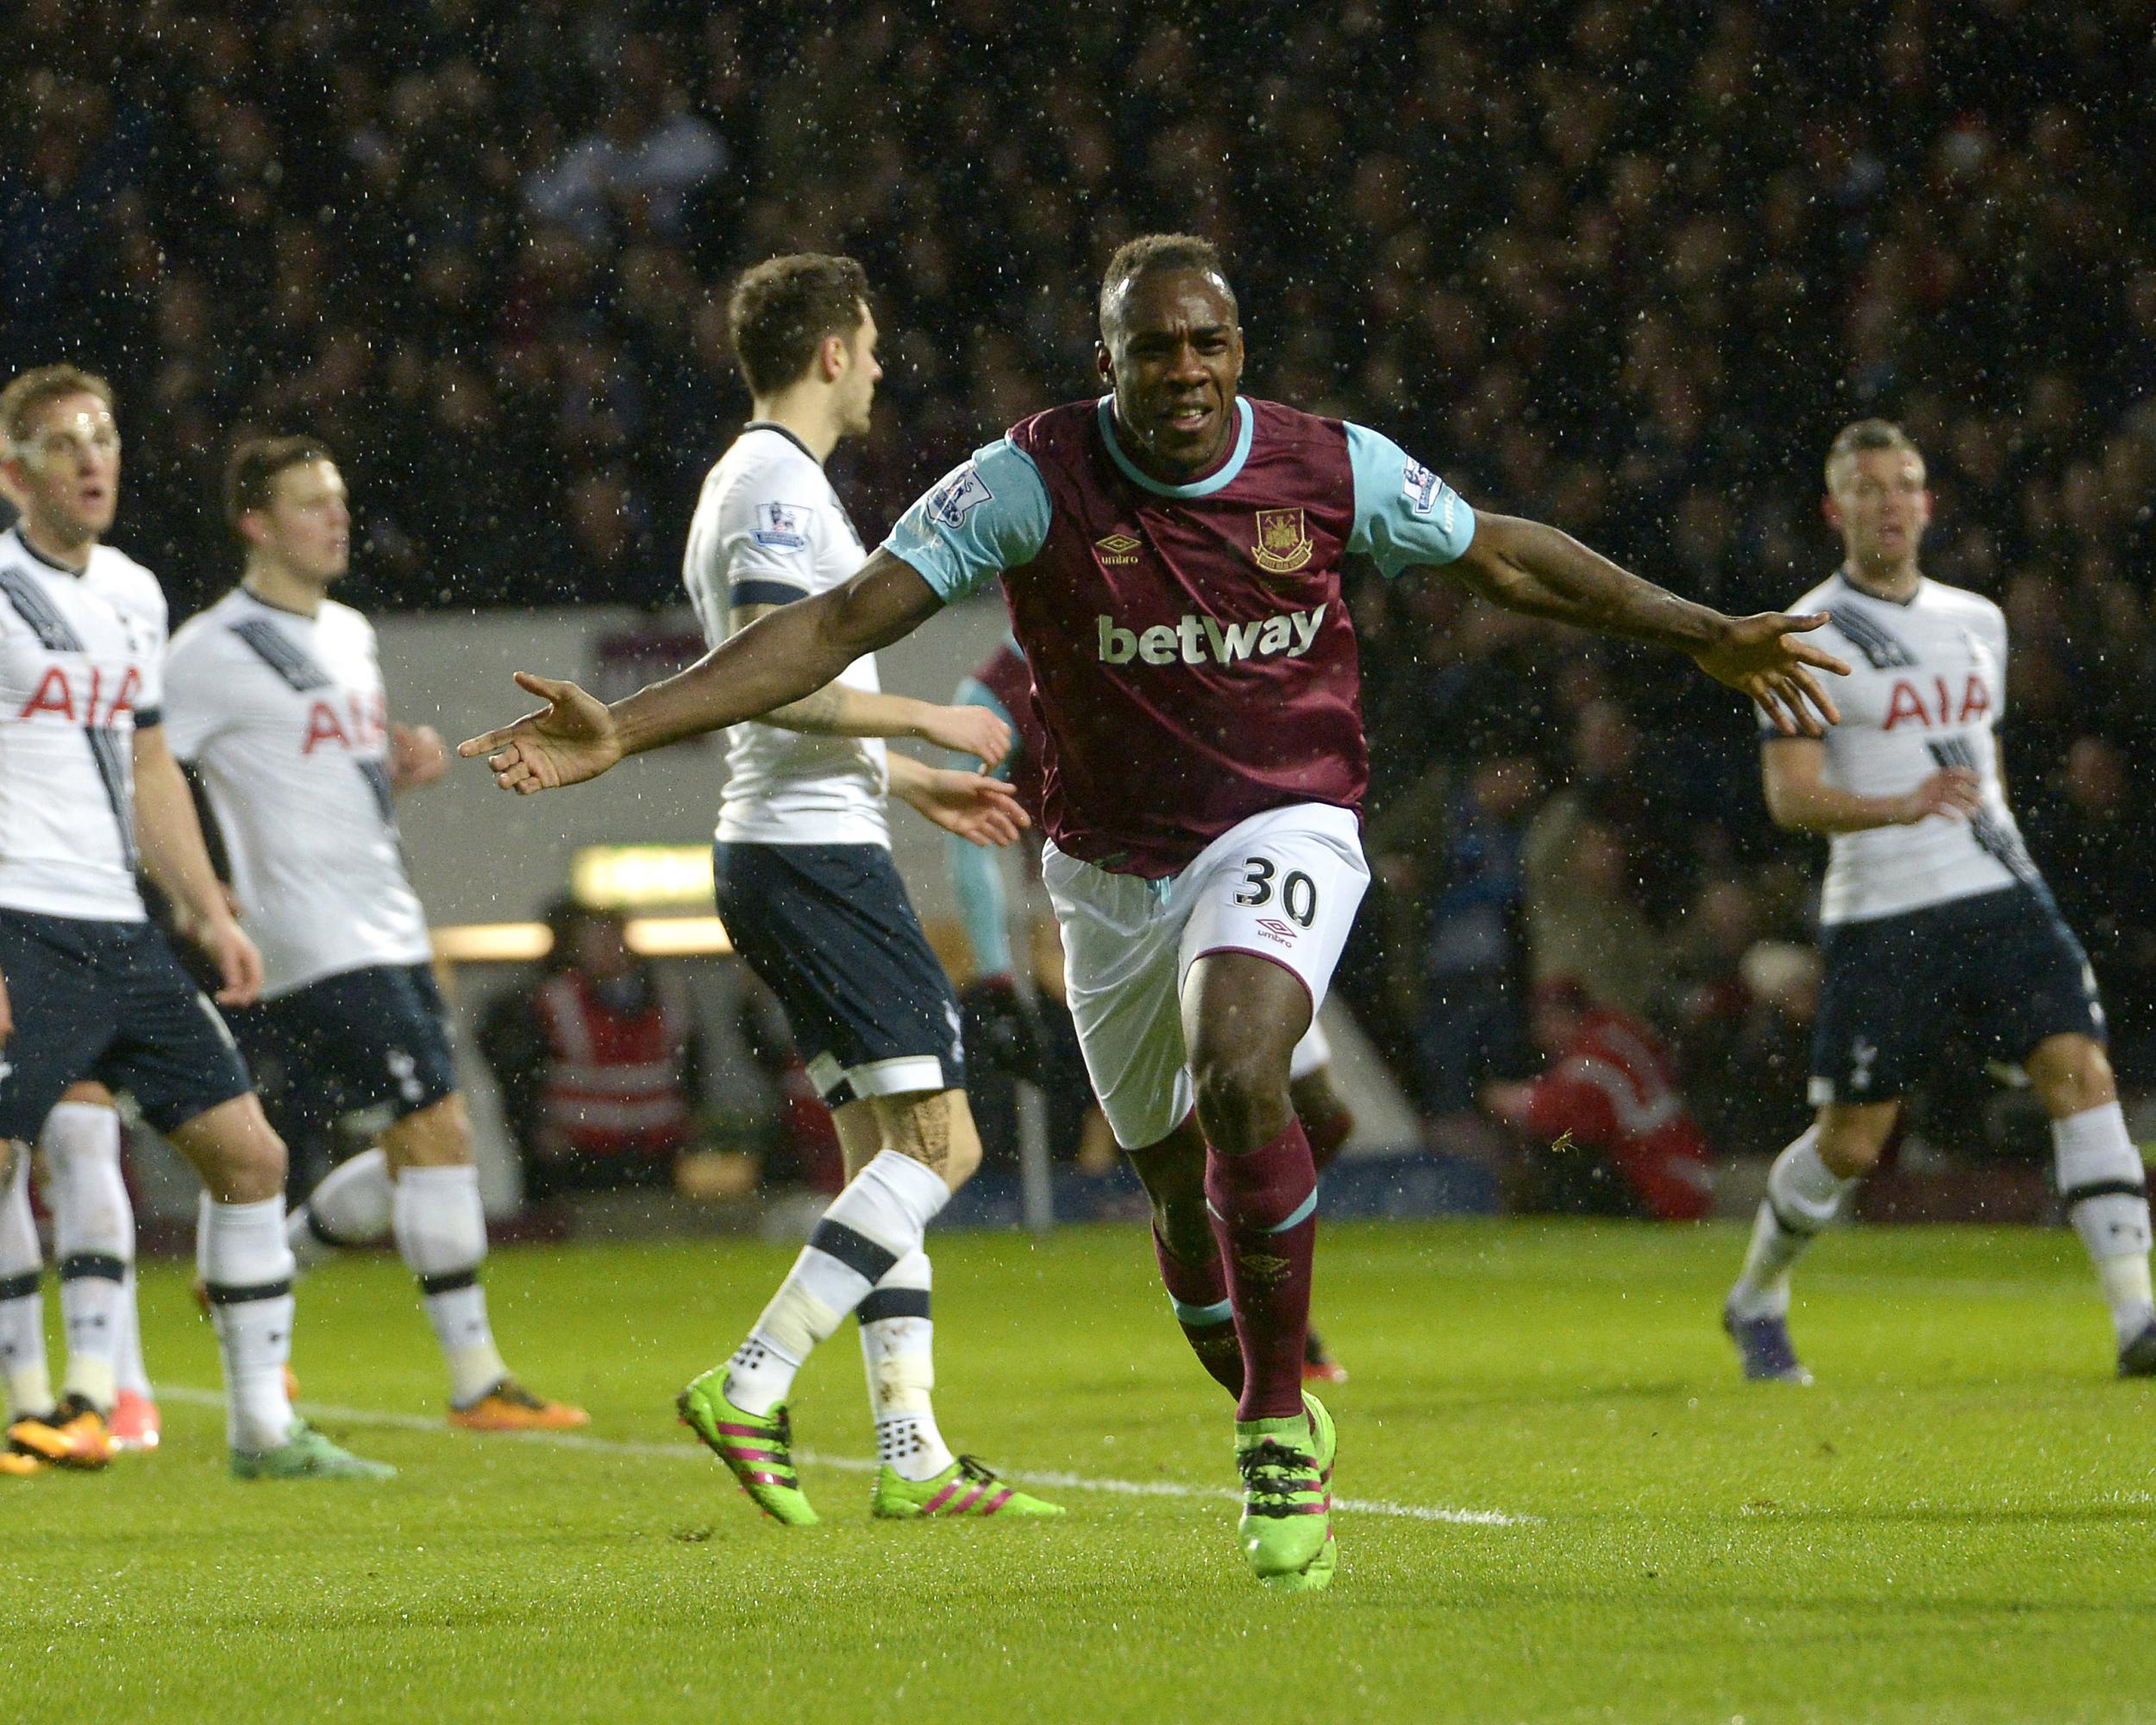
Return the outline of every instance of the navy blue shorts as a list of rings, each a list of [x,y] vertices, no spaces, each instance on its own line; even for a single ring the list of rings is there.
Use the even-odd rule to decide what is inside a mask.
[[[281,1126],[324,1126],[352,1112],[386,1105],[398,1120],[440,1101],[457,1088],[445,1008],[429,965],[375,965],[331,975],[232,1014],[233,1027],[249,1060],[261,1076],[265,1096]]]
[[[717,908],[738,954],[777,996],[819,1095],[834,1108],[860,1098],[963,1088],[962,1021],[951,983],[924,937],[887,850],[877,845],[787,845],[722,843],[714,846]]]
[[[1825,986],[1814,1036],[1809,1099],[1814,1105],[1879,1103],[1901,1097],[1924,1076],[1950,1030],[1966,1030],[1989,1054],[2019,1063],[2050,1036],[2071,1033],[2105,1039],[2104,1017],[2087,955],[2046,893],[2018,886],[1900,914],[1830,926],[1821,932]]]
[[[0,909],[0,980],[5,980],[15,1030],[0,1049],[0,1138],[35,1141],[47,1114],[71,1084],[89,1078],[132,1095],[145,1118],[166,1132],[253,1088],[248,1071],[217,1008],[185,974],[161,931],[148,922],[111,922]]]

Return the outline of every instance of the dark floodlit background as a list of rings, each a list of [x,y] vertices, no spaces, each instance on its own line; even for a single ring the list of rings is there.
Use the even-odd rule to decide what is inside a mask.
[[[1927,569],[1998,599],[2014,630],[2005,758],[2030,841],[2103,975],[2129,1088],[2150,1087],[2156,964],[2146,807],[2156,667],[2156,8],[2143,0],[1870,3],[1126,4],[573,4],[562,0],[108,5],[25,0],[10,8],[0,168],[0,369],[69,357],[114,378],[128,446],[121,543],[158,569],[182,613],[228,583],[234,566],[209,500],[235,429],[315,430],[341,452],[360,507],[356,602],[377,612],[678,601],[678,552],[699,481],[747,407],[724,348],[723,299],[736,270],[780,249],[846,249],[873,277],[888,372],[874,435],[834,465],[868,538],[956,456],[1036,408],[1089,392],[1097,272],[1119,241],[1152,228],[1196,229],[1225,248],[1244,303],[1253,391],[1383,428],[1482,506],[1549,519],[1678,589],[1735,611],[1781,605],[1831,571],[1837,549],[1819,521],[1820,455],[1838,425],[1873,412],[1900,419],[1927,452],[1940,502]],[[1802,952],[1818,852],[1769,828],[1745,714],[1681,665],[1489,612],[1439,583],[1392,588],[1354,576],[1376,764],[1369,837],[1382,875],[1341,984],[1432,1120],[1462,1109],[1478,1076],[1526,1065],[1521,982],[1559,965],[1670,1034],[1717,1149],[1771,1151],[1798,1120],[1813,981]],[[1979,1084],[1955,1080],[1932,1099],[1943,1139],[1971,1154],[1997,1142]]]

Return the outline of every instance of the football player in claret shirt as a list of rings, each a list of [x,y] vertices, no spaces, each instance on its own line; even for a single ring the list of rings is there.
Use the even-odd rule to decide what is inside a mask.
[[[2143,1166],[2119,1104],[2092,969],[2026,850],[2005,796],[1995,731],[2002,714],[2009,650],[2004,615],[1990,600],[1922,575],[1917,555],[1933,508],[1921,455],[1900,428],[1876,418],[1850,424],[1833,440],[1825,466],[1827,516],[1845,544],[1841,568],[1800,602],[1831,618],[1827,637],[1855,666],[1845,688],[1846,719],[1826,739],[1768,737],[1763,752],[1766,801],[1778,825],[1831,837],[1821,911],[1825,979],[1808,1083],[1815,1121],[1777,1157],[1724,1319],[1748,1378],[1809,1383],[1787,1331],[1790,1266],[1883,1154],[1910,1085],[1925,1076],[1946,1030],[1959,1019],[2002,1057],[2022,1063],[2050,1118],[2058,1185],[2109,1306],[2121,1376],[2156,1376],[2156,1301],[2152,1301],[2150,1217]]]
[[[1239,395],[1244,350],[1236,300],[1214,248],[1189,235],[1133,240],[1112,259],[1100,293],[1099,369],[1110,393],[1036,415],[959,466],[914,506],[851,582],[767,618],[681,674],[608,708],[574,685],[520,674],[547,708],[461,746],[488,757],[503,787],[530,794],[592,776],[630,754],[749,717],[819,687],[854,658],[902,637],[949,602],[999,579],[1032,674],[1044,736],[1044,877],[1062,930],[1069,1000],[1097,1098],[1150,1191],[1163,1278],[1178,1302],[1228,1305],[1241,1347],[1234,1442],[1244,1486],[1243,1552],[1260,1581],[1289,1591],[1326,1586],[1338,1562],[1330,1522],[1333,1422],[1301,1383],[1314,1234],[1314,1169],[1288,1093],[1292,1057],[1321,1000],[1367,881],[1357,817],[1367,773],[1355,639],[1341,593],[1343,558],[1367,555],[1386,575],[1440,567],[1496,604],[1681,649],[1798,731],[1833,717],[1812,670],[1841,662],[1792,637],[1823,618],[1728,618],[1639,580],[1551,527],[1472,511],[1432,473],[1376,431]]]
[[[147,913],[135,880],[138,865],[171,902],[179,927],[204,950],[219,975],[219,1002],[244,1007],[261,988],[262,958],[229,910],[161,720],[166,611],[154,576],[100,539],[115,518],[120,461],[111,392],[102,380],[66,366],[24,373],[0,392],[7,486],[23,508],[19,526],[0,537],[0,986],[14,1012],[0,1016],[0,1140],[34,1138],[69,1088],[87,1078],[125,1089],[203,1177],[197,1254],[224,1364],[232,1470],[241,1477],[381,1477],[393,1470],[350,1455],[294,1416],[284,1381],[293,1325],[292,1259],[284,1232],[285,1145],[268,1125],[224,1020],[187,977]],[[16,1422],[16,1442],[37,1456],[79,1465],[68,1428],[98,1438],[105,1410],[85,1396],[53,1410],[57,1421]],[[128,1249],[115,1220],[104,1278],[120,1290]]]
[[[361,613],[328,597],[349,567],[350,518],[344,480],[325,446],[304,436],[244,439],[227,463],[227,521],[247,550],[241,584],[178,630],[170,650],[166,704],[173,752],[197,773],[225,843],[240,918],[263,953],[262,999],[235,1014],[233,1026],[251,1059],[285,1075],[272,1101],[319,1126],[343,1112],[383,1106],[392,1116],[379,1144],[335,1168],[286,1221],[287,1239],[303,1270],[333,1248],[364,1245],[390,1234],[417,1282],[448,1371],[449,1424],[481,1432],[572,1427],[589,1423],[583,1410],[533,1394],[510,1373],[495,1343],[480,1276],[487,1235],[472,1144],[423,909],[408,881],[394,814],[397,796],[440,776],[447,760],[438,735],[389,722],[373,629]]]

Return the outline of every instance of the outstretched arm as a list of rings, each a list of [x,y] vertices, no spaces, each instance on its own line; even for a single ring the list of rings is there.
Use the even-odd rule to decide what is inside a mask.
[[[683,672],[607,706],[574,684],[517,672],[517,684],[548,703],[511,724],[461,743],[458,753],[465,758],[486,754],[501,787],[526,795],[595,777],[624,757],[760,716],[822,689],[856,659],[899,640],[941,609],[943,601],[911,565],[879,549],[850,581],[835,589],[779,608],[722,643]]]
[[[1526,519],[1476,512],[1471,544],[1445,571],[1481,596],[1505,608],[1689,653],[1711,676],[1757,701],[1784,733],[1816,735],[1839,718],[1837,708],[1813,674],[1813,668],[1846,675],[1845,662],[1791,637],[1823,625],[1826,615],[1792,616],[1768,613],[1738,619],[1687,600],[1632,574],[1555,528]]]
[[[945,706],[894,693],[855,688],[835,681],[805,697],[761,714],[758,722],[799,733],[853,737],[915,737],[979,759],[985,768],[993,768],[1009,748],[1009,727],[996,715],[970,705]],[[737,635],[770,612],[784,607],[770,605],[735,606],[729,614],[730,635]]]

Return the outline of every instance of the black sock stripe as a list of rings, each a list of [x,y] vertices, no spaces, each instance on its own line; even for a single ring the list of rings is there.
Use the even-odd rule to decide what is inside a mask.
[[[84,1252],[71,1254],[61,1259],[59,1265],[59,1276],[63,1283],[83,1278],[99,1278],[116,1282],[123,1281],[128,1269],[127,1260],[118,1257],[103,1254]]]
[[[931,1318],[931,1295],[930,1289],[915,1288],[880,1288],[872,1289],[856,1310],[858,1320],[862,1325],[893,1318]]]
[[[897,1256],[846,1225],[827,1218],[819,1221],[809,1238],[808,1246],[831,1257],[873,1284],[880,1281],[897,1262]]]
[[[240,1285],[204,1283],[205,1297],[212,1306],[222,1306],[282,1297],[291,1293],[292,1283],[289,1276],[272,1282],[250,1285]]]
[[[423,1295],[429,1296],[454,1292],[476,1286],[479,1280],[479,1267],[475,1265],[467,1270],[417,1277]]]
[[[0,1278],[0,1301],[8,1301],[34,1296],[39,1291],[41,1276],[41,1269],[34,1269],[12,1276]]]
[[[340,1250],[349,1249],[352,1244],[332,1233],[323,1221],[318,1213],[310,1205],[304,1208],[304,1225],[308,1232],[316,1240],[330,1248]]]
[[[1808,1239],[1814,1238],[1821,1230],[1817,1227],[1793,1220],[1770,1193],[1764,1201],[1777,1226],[1785,1233],[1801,1238]]]
[[[2128,1179],[2094,1181],[2078,1185],[2063,1192],[2061,1195],[2069,1208],[2088,1200],[2107,1196],[2122,1196],[2146,1199],[2147,1190],[2145,1183]]]

